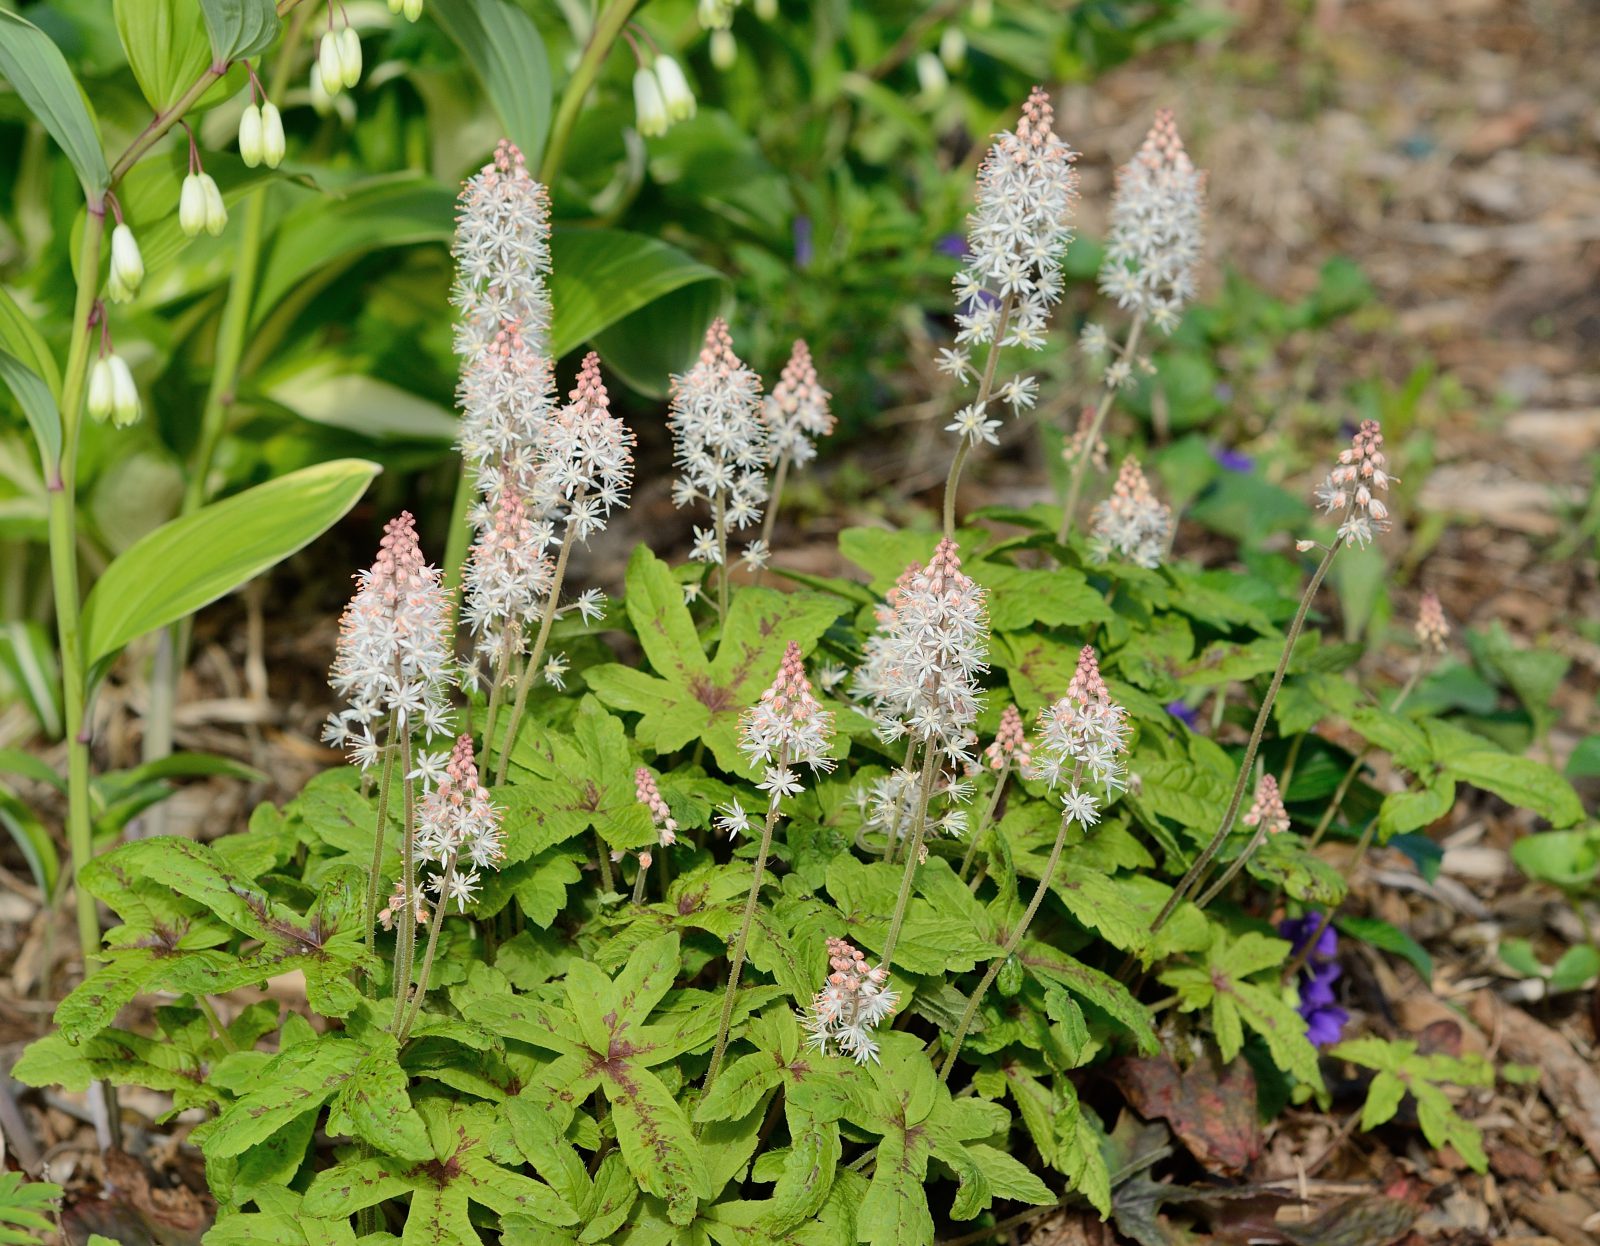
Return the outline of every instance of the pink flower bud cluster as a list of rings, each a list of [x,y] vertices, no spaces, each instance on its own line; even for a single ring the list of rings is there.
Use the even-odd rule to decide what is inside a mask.
[[[869,966],[863,953],[845,940],[831,937],[827,943],[830,971],[824,985],[800,1020],[809,1037],[807,1043],[827,1055],[836,1044],[839,1052],[862,1064],[878,1058],[879,1047],[871,1032],[895,1012],[899,993],[887,988],[888,972],[883,966]]]
[[[634,435],[621,420],[611,414],[608,392],[601,377],[598,355],[591,350],[584,359],[568,402],[546,426],[540,450],[542,465],[539,475],[540,487],[549,491],[549,514],[564,508],[566,521],[576,539],[583,540],[603,528],[612,510],[627,506],[627,494],[632,484]]]
[[[1003,711],[994,739],[986,749],[985,754],[990,768],[998,772],[1010,765],[1026,770],[1031,762],[1031,748],[1027,740],[1022,716],[1014,704],[1008,704]]]
[[[879,630],[866,642],[864,661],[855,674],[854,693],[871,706],[881,739],[892,740],[908,734],[962,762],[969,760],[974,743],[972,726],[979,708],[978,675],[986,669],[988,625],[982,589],[962,571],[955,541],[942,538],[926,568],[910,567],[895,588],[889,613],[880,612]]]
[[[1178,134],[1171,110],[1161,109],[1135,157],[1117,173],[1106,252],[1099,278],[1101,289],[1124,309],[1147,316],[1155,327],[1170,334],[1196,290],[1196,270],[1202,249],[1205,206],[1205,175],[1193,165]]]
[[[427,734],[443,730],[453,675],[451,624],[439,570],[425,563],[412,516],[406,511],[387,524],[374,565],[357,576],[357,590],[342,615],[335,659],[330,675],[330,687],[348,702],[348,708],[331,715],[323,737],[331,746],[351,748],[353,760],[366,769],[376,762],[381,751],[372,726],[382,716],[392,713],[402,734],[418,723]]]
[[[763,416],[771,432],[773,458],[786,454],[796,466],[804,466],[816,457],[815,439],[832,434],[836,422],[829,406],[830,394],[821,387],[810,351],[805,340],[796,340],[790,357],[764,405]]]
[[[1383,438],[1378,421],[1369,419],[1362,422],[1349,447],[1339,453],[1338,462],[1317,491],[1316,497],[1326,513],[1343,516],[1338,532],[1340,539],[1358,547],[1372,542],[1374,532],[1386,531],[1389,526],[1389,513],[1379,494],[1385,492],[1394,478],[1385,471],[1386,457],[1382,450]]]
[[[1172,511],[1155,497],[1137,459],[1131,456],[1124,460],[1111,495],[1096,506],[1091,515],[1091,557],[1097,562],[1107,560],[1113,553],[1139,566],[1151,569],[1158,567],[1166,556],[1173,529]]]
[[[1105,471],[1107,467],[1107,446],[1103,438],[1096,437],[1092,448],[1089,443],[1094,424],[1095,409],[1092,405],[1081,410],[1078,424],[1073,436],[1063,447],[1062,454],[1063,461],[1069,464],[1075,463],[1086,454],[1090,454],[1090,465],[1097,471]]]
[[[740,719],[740,749],[752,764],[767,767],[761,788],[770,792],[773,800],[799,792],[800,784],[790,767],[803,763],[814,770],[832,770],[834,763],[826,754],[834,735],[834,715],[822,708],[813,694],[798,643],[791,641],[786,647],[778,675],[756,704],[744,712]]]
[[[659,790],[656,779],[647,768],[639,767],[635,773],[636,797],[639,803],[645,806],[658,833],[659,843],[664,847],[674,845],[676,838],[677,824]]]
[[[1254,828],[1264,827],[1267,834],[1278,834],[1288,830],[1290,822],[1275,776],[1266,773],[1257,785],[1251,809],[1240,819],[1243,825]]]
[[[1123,758],[1130,735],[1125,711],[1111,700],[1092,647],[1084,645],[1066,695],[1041,712],[1038,738],[1029,775],[1054,787],[1064,781],[1070,785],[1062,800],[1068,815],[1083,826],[1093,826],[1100,817],[1094,797],[1082,787],[1085,783],[1098,784],[1107,796],[1128,786]]]
[[[463,912],[478,884],[480,870],[496,868],[504,858],[500,812],[479,782],[471,737],[463,733],[457,740],[440,782],[423,798],[418,811],[416,841],[419,858],[434,862],[442,871],[428,879],[427,888],[437,893],[447,887],[442,903],[456,902]]]
[[[673,490],[674,503],[680,506],[702,499],[723,510],[728,526],[739,530],[758,521],[767,495],[766,470],[771,460],[771,432],[762,417],[761,379],[736,356],[726,322],[719,317],[709,327],[698,359],[688,372],[672,375],[669,423],[674,438],[675,460],[681,474]],[[704,561],[716,561],[717,551],[701,542],[691,556]]]
[[[1423,649],[1437,655],[1445,653],[1451,630],[1445,617],[1440,600],[1436,594],[1430,591],[1423,594],[1419,606],[1415,627],[1415,635]]]

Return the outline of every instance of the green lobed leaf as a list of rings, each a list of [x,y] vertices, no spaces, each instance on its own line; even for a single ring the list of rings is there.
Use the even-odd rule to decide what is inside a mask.
[[[100,143],[97,126],[81,89],[56,44],[35,25],[7,9],[0,9],[0,75],[9,80],[19,97],[67,155],[90,201],[97,203],[110,182],[110,171]]]
[[[87,597],[82,620],[85,656],[91,666],[107,659],[134,638],[177,621],[235,589],[315,539],[354,506],[380,468],[374,463],[351,459],[328,462],[285,475],[171,521],[134,544],[108,567]]]
[[[1447,776],[1490,792],[1514,806],[1530,809],[1559,828],[1569,826],[1583,818],[1583,806],[1571,784],[1554,768],[1533,759],[1486,749],[1468,753],[1456,753],[1441,759]]]

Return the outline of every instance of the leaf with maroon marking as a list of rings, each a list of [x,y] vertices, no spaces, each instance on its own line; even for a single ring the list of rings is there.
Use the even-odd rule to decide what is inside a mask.
[[[704,1156],[686,1115],[663,1083],[652,1073],[636,1063],[624,1059],[607,1061],[599,1066],[602,1087],[613,1110],[619,1150],[642,1190],[668,1201],[669,1216],[675,1225],[692,1222],[698,1201],[714,1194]]]
[[[587,1050],[578,1039],[575,1021],[567,1010],[554,1002],[529,993],[489,996],[472,1000],[462,1009],[466,1017],[501,1037],[521,1042],[560,1054],[580,1055]]]
[[[364,1045],[339,1035],[321,1035],[317,1040],[282,1051],[260,1068],[253,1089],[222,1110],[204,1148],[208,1157],[233,1157],[273,1134],[284,1124],[325,1104],[354,1073],[367,1053]]]
[[[642,942],[631,954],[626,965],[615,981],[619,1014],[618,1024],[641,1025],[672,988],[679,971],[679,936],[675,931]]]
[[[323,1217],[347,1217],[355,1212],[409,1192],[414,1188],[414,1179],[410,1174],[410,1166],[394,1159],[384,1158],[340,1163],[317,1173],[306,1193],[303,1208],[308,1215]]]
[[[389,1043],[363,1057],[353,1076],[338,1089],[329,1114],[328,1133],[357,1137],[384,1154],[418,1162],[432,1157],[432,1151],[423,1122],[410,1101],[408,1076],[398,1062],[393,1038],[384,1034]]]
[[[583,697],[569,735],[537,724],[520,734],[510,757],[516,784],[495,790],[495,797],[505,808],[507,864],[516,864],[591,828],[597,831],[615,848],[637,848],[654,842],[657,836],[647,811],[637,801],[634,776],[637,761],[621,721],[606,711],[594,696]]]

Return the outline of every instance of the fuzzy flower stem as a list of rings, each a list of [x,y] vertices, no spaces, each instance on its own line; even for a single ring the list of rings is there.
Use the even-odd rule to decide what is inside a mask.
[[[1305,964],[1310,954],[1331,924],[1336,912],[1336,906],[1330,906],[1322,913],[1320,922],[1310,937],[1286,965],[1281,976],[1281,981],[1290,982]],[[1377,829],[1378,819],[1374,816],[1368,822],[1358,842],[1355,855],[1347,869],[1352,876],[1363,860]]]
[[[987,829],[997,810],[1011,772],[1011,765],[1008,759],[996,777],[995,786],[980,818],[969,838],[969,842],[958,872],[958,879],[965,881],[976,851],[977,845],[983,833]]]
[[[1013,295],[1009,293],[1002,298],[997,325],[989,347],[984,371],[974,405],[982,410],[989,401],[1000,354],[1000,344],[1006,333],[1013,305]],[[955,505],[960,476],[966,460],[976,442],[969,436],[963,440],[954,457],[945,487],[943,507],[943,533],[946,538],[953,538],[955,527]]]
[[[1265,727],[1312,602],[1338,551],[1344,543],[1342,538],[1335,538],[1326,551],[1303,595],[1285,642],[1285,647],[1266,694],[1262,701],[1238,774],[1229,804],[1217,831],[1183,877],[1150,927],[1152,933],[1160,931],[1200,876],[1210,865],[1231,831],[1239,811]]]
[[[1308,847],[1314,848],[1321,840],[1329,828],[1350,787],[1359,773],[1361,765],[1371,751],[1371,745],[1362,748],[1352,760],[1309,840]],[[1429,663],[1425,663],[1415,668],[1390,705],[1390,713],[1397,713],[1418,683]]]
[[[887,830],[883,857],[885,864],[892,864],[899,841],[899,833],[904,807],[904,792],[896,802],[893,820]],[[916,755],[921,742],[916,736],[912,736],[908,742],[905,758],[901,769],[909,773],[916,764]]]
[[[729,573],[727,553],[727,525],[725,493],[719,492],[716,502],[715,521],[715,528],[718,551],[718,612],[721,626],[725,626],[729,607]],[[719,648],[720,644],[721,627],[719,627]]]
[[[786,449],[780,452],[774,471],[774,475],[760,539],[764,546],[770,550],[775,521],[790,465],[790,454]],[[766,570],[764,565],[756,569],[753,582],[759,586]]]
[[[430,919],[427,943],[415,991],[409,994],[409,979],[396,998],[396,1041],[403,1044],[415,1023],[427,990],[457,858],[452,854],[447,860],[440,881],[439,893]],[[403,923],[408,929],[414,925],[412,911],[402,914]],[[402,1007],[405,1015],[401,1021]]]
[[[508,726],[506,747],[501,753],[495,772],[496,787],[504,783],[515,738],[525,707],[530,686],[536,678],[558,607],[559,598],[574,537],[574,526],[568,525],[556,563],[548,598],[538,634],[520,679]],[[581,491],[577,500],[582,501]]]
[[[1089,460],[1093,457],[1092,448],[1098,443],[1116,393],[1115,387],[1106,384],[1086,435],[1086,450],[1074,462],[1063,507],[1062,521],[1058,534],[1058,543],[1064,543],[1072,530],[1074,514],[1080,497],[1084,477]],[[1123,358],[1132,359],[1142,331],[1145,319],[1144,312],[1138,312],[1132,319],[1126,341],[1117,354]]]
[[[632,901],[636,906],[644,902],[649,871],[649,866],[641,855],[632,895]]]
[[[374,850],[369,876],[363,927],[363,942],[367,950],[372,951],[373,931],[376,922],[388,807],[396,755],[394,740],[395,719],[391,712],[385,735],[387,743],[379,790],[374,837]]]
[[[402,785],[404,812],[402,852],[402,887],[405,901],[404,920],[398,921],[393,988],[396,995],[395,1023],[399,1023],[404,994],[410,982],[415,950],[415,920],[417,880],[416,869],[416,807],[414,782],[411,777],[412,765],[411,739],[409,730],[404,733],[402,741]]]
[[[940,1072],[941,1081],[948,1081],[959,1052],[985,994],[1007,959],[1017,951],[1048,890],[1063,851],[1068,831],[1074,820],[1070,812],[1065,812],[1060,822],[1057,835],[1039,883],[1020,921],[1008,940],[1000,956],[992,961],[967,1004]],[[1083,764],[1079,763],[1075,770],[1071,786],[1076,787],[1082,780]]]
[[[917,809],[899,892],[882,953],[882,964],[887,968],[892,967],[892,956],[899,937],[908,905],[916,871],[919,866],[927,820],[927,811],[937,770],[937,752],[930,742],[926,750],[917,796]]]
[[[1205,909],[1213,899],[1225,889],[1241,871],[1249,859],[1264,841],[1268,832],[1268,826],[1264,823],[1258,827],[1246,847],[1218,878],[1199,896],[1195,903],[1199,909]]]
[[[495,746],[495,729],[504,690],[510,673],[511,655],[519,646],[520,628],[515,620],[507,624],[505,634],[502,638],[501,650],[487,708],[482,744],[483,769],[488,770],[490,754]],[[506,752],[510,750],[510,740],[508,739]]]
[[[597,830],[595,835],[598,857],[598,865],[602,887],[602,894],[608,894],[613,890],[615,883],[611,865],[609,848]]]
[[[759,900],[759,894],[779,813],[780,795],[775,791],[771,798],[753,873],[752,882],[732,951],[728,983],[724,996],[716,1041],[703,1085],[702,1096],[709,1091],[721,1069],[726,1052],[733,1013],[746,956],[749,935]],[[788,764],[787,749],[779,755],[778,764],[781,769]]]

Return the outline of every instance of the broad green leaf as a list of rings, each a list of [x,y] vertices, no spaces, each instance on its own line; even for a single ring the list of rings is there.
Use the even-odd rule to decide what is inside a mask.
[[[1391,836],[1421,829],[1448,815],[1455,803],[1456,785],[1451,779],[1442,775],[1433,775],[1421,789],[1390,793],[1385,796],[1378,815],[1378,830],[1380,842],[1386,842]]]
[[[1116,979],[1045,944],[1030,941],[1023,944],[1019,954],[1024,968],[1043,981],[1057,983],[1073,994],[1105,1012],[1130,1034],[1142,1054],[1154,1054],[1160,1046],[1147,1009]]]
[[[737,1120],[755,1109],[766,1093],[782,1081],[782,1075],[772,1054],[761,1051],[741,1057],[723,1069],[714,1083],[705,1092],[695,1110],[694,1119],[698,1122]]]
[[[369,1159],[339,1163],[317,1173],[305,1195],[304,1210],[308,1215],[344,1218],[360,1210],[406,1193],[414,1188],[413,1178],[405,1171],[406,1166],[392,1159]]]
[[[415,1161],[431,1159],[433,1155],[422,1120],[413,1107],[408,1092],[409,1078],[397,1061],[392,1040],[387,1045],[392,1050],[371,1052],[362,1058],[353,1076],[340,1087],[332,1109],[349,1127],[349,1133],[376,1148],[380,1153]],[[329,1132],[336,1132],[331,1123]]]
[[[431,180],[406,174],[378,177],[352,185],[336,195],[315,195],[300,204],[281,221],[264,253],[261,266],[261,280],[253,307],[252,325],[258,325],[286,295],[329,281],[361,255],[380,249],[431,242],[448,243],[453,236],[456,192]]]
[[[1512,846],[1512,859],[1523,872],[1531,877],[1568,890],[1577,890],[1589,887],[1600,877],[1600,827],[1574,831],[1552,831],[1526,836],[1515,841]]]
[[[63,1035],[75,1043],[92,1036],[111,1024],[122,1007],[138,995],[160,970],[162,965],[148,949],[135,949],[129,954],[119,955],[109,964],[88,975],[58,1006],[53,1021]]]
[[[1405,1083],[1393,1072],[1385,1070],[1377,1073],[1369,1087],[1367,1097],[1361,1114],[1360,1127],[1363,1131],[1369,1131],[1386,1123],[1393,1118],[1406,1092]]]
[[[264,1066],[256,1080],[258,1086],[224,1109],[206,1139],[205,1151],[208,1156],[235,1156],[273,1134],[283,1125],[327,1102],[360,1068],[366,1053],[361,1044],[338,1035],[323,1035],[317,1041],[282,1051]]]
[[[1549,983],[1550,992],[1557,993],[1575,990],[1585,987],[1600,974],[1600,950],[1589,944],[1580,944],[1567,949],[1552,968]]]
[[[41,466],[48,482],[58,476],[62,442],[62,428],[57,404],[46,381],[27,364],[6,350],[0,350],[0,377],[10,390],[33,432],[38,446]]]
[[[136,543],[114,561],[91,590],[82,615],[85,655],[91,665],[108,658],[136,637],[179,620],[233,590],[314,540],[354,505],[379,469],[376,464],[360,460],[336,460],[294,472],[169,522]]]
[[[159,113],[166,111],[184,95],[213,63],[213,54],[198,0],[114,0],[113,8],[117,29],[134,75],[150,107]]]
[[[110,181],[110,172],[100,142],[98,130],[84,96],[59,48],[43,31],[15,13],[0,8],[0,75],[9,80],[19,97],[67,155],[90,201],[97,203]]]
[[[277,39],[280,21],[274,0],[199,0],[215,63],[220,64],[256,56],[268,50]]]
[[[554,309],[551,353],[558,358],[586,342],[593,342],[606,363],[631,386],[652,397],[665,394],[668,372],[685,370],[699,349],[707,326],[729,296],[725,277],[664,242],[643,235],[608,229],[559,229],[552,235],[550,289]]]
[[[376,377],[338,370],[339,365],[331,360],[272,383],[266,392],[269,397],[307,421],[381,441],[425,441],[448,445],[459,429],[455,416],[433,402]]]
[[[1350,725],[1370,743],[1390,753],[1398,764],[1415,773],[1423,769],[1433,755],[1425,732],[1412,720],[1375,706],[1368,706],[1357,710],[1349,718]]]
[[[526,12],[505,0],[429,0],[428,12],[457,44],[488,95],[507,135],[521,150],[531,171],[540,167],[551,115],[551,84],[548,57],[537,27]]]
[[[926,1131],[918,1130],[913,1133],[901,1128],[891,1130],[880,1142],[868,1191],[859,1208],[857,1226],[859,1240],[872,1246],[925,1246],[934,1239],[934,1224],[929,1206],[926,1185],[930,1149]]]
[[[1583,818],[1583,807],[1570,783],[1552,767],[1533,759],[1489,750],[1468,753],[1457,753],[1441,759],[1446,773],[1454,779],[1490,792],[1512,805],[1529,809],[1558,827],[1567,827]]]
[[[612,1107],[619,1149],[639,1185],[647,1192],[668,1201],[672,1222],[685,1225],[692,1219],[697,1201],[714,1195],[704,1156],[684,1111],[657,1075],[631,1060],[611,1060],[599,1069],[602,1087]]]
[[[1348,889],[1348,882],[1338,870],[1315,854],[1300,836],[1286,833],[1268,836],[1246,863],[1251,876],[1283,891],[1291,897],[1304,903],[1335,907],[1342,901]]]
[[[1059,568],[1051,571],[1029,570],[996,563],[974,562],[966,568],[986,592],[990,623],[994,631],[1020,630],[1035,624],[1057,627],[1079,627],[1098,622],[1108,622],[1113,616],[1101,593],[1090,586],[1082,573],[1069,568]]]

